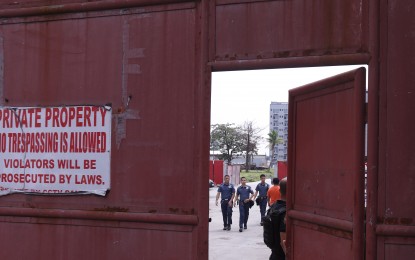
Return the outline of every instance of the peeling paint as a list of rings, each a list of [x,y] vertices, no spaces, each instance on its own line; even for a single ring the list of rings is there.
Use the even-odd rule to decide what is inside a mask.
[[[393,216],[393,213],[391,209],[389,208],[387,208],[385,212],[385,218],[389,218],[389,217]]]
[[[139,64],[132,63],[130,64],[129,60],[131,59],[144,57],[145,48],[134,48],[130,49],[129,44],[130,36],[130,29],[129,18],[123,16],[122,33],[122,49],[123,53],[122,60],[122,87],[121,92],[123,107],[119,109],[119,113],[115,115],[116,119],[115,133],[117,149],[119,149],[121,144],[122,140],[126,138],[126,120],[131,119],[140,119],[139,111],[129,109],[129,104],[132,98],[132,96],[128,94],[128,76],[131,74],[141,74],[141,68]]]
[[[144,48],[136,48],[132,49],[126,50],[127,53],[126,54],[127,58],[131,59],[134,58],[141,58],[145,56],[144,53]]]
[[[112,207],[106,206],[108,207],[98,208],[94,208],[94,211],[98,211],[113,212],[128,212],[129,210],[128,208],[120,207]]]
[[[129,119],[140,119],[139,112],[140,111],[130,110],[132,109],[128,109],[117,115],[113,115],[116,117],[116,123],[115,132],[117,149],[119,149],[122,141],[126,136],[126,120]]]
[[[123,17],[122,34],[122,49],[123,53],[122,62],[122,97],[123,103],[124,105],[127,97],[128,74],[126,71],[126,67],[128,66],[128,58],[127,54],[129,49],[129,33],[130,27],[128,19],[128,18]]]
[[[140,74],[141,72],[141,70],[140,65],[136,64],[127,64],[125,70],[126,74]]]

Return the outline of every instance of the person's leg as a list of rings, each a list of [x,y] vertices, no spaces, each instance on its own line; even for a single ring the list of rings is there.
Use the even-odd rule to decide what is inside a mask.
[[[240,214],[239,223],[240,233],[242,230],[245,218],[245,207],[243,202],[241,201],[239,204],[239,212]]]
[[[276,257],[276,256],[273,250],[271,250],[271,254],[269,258],[269,260],[278,260]]]
[[[262,223],[262,218],[265,216],[267,201],[266,199],[263,199],[260,204],[261,221]]]
[[[232,216],[233,208],[231,205],[230,207],[228,203],[227,206],[227,216],[228,230],[232,229],[231,228],[232,220]]]
[[[223,219],[224,229],[226,229],[228,225],[227,218],[228,220],[228,212],[227,214],[228,209],[227,204],[226,202],[221,202],[221,208]]]
[[[271,248],[271,254],[269,260],[285,260],[285,254],[281,251],[282,249],[273,248],[272,250]]]
[[[247,228],[247,224],[249,216],[249,204],[245,204],[244,207],[245,214],[243,215],[245,215],[244,222],[244,226],[245,230]]]

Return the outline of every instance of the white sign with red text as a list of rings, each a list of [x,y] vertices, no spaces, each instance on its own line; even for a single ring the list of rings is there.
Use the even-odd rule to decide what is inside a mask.
[[[0,107],[0,195],[15,193],[58,194],[96,194],[104,196],[110,188],[111,119],[112,111],[110,106],[67,106],[63,107]]]

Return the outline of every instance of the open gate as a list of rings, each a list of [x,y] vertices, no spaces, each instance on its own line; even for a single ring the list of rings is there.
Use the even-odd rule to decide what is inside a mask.
[[[289,146],[288,199],[287,203],[288,215],[287,240],[289,259],[364,259],[364,163],[365,87],[365,68],[359,69],[345,73],[289,91]]]

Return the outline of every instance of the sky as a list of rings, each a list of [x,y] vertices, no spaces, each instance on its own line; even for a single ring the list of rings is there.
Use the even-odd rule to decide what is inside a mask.
[[[265,154],[269,155],[266,139],[269,129],[269,111],[271,102],[288,102],[288,90],[294,88],[348,71],[361,67],[366,65],[353,65],[349,66],[315,67],[310,68],[278,69],[242,71],[220,72],[214,72],[212,76],[211,117],[211,124],[218,124],[233,123],[237,125],[241,125],[245,122],[252,121],[257,128],[263,129],[261,135],[264,140],[259,146],[258,154]]]

